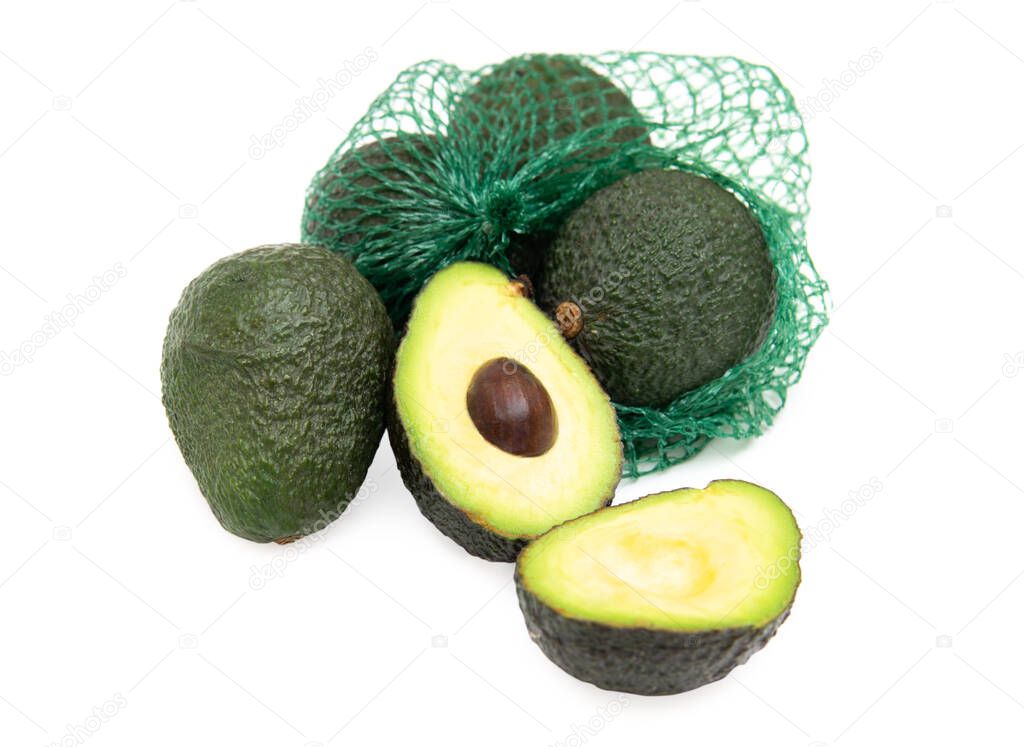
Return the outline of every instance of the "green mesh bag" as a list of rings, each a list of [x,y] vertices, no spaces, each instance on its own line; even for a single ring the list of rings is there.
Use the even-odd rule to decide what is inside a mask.
[[[407,68],[374,102],[314,179],[307,193],[302,238],[346,254],[379,291],[396,326],[401,326],[420,287],[433,273],[452,262],[469,259],[489,262],[513,274],[535,274],[543,249],[566,216],[592,193],[634,171],[651,168],[678,168],[706,175],[745,200],[762,226],[776,272],[777,303],[772,327],[759,350],[721,376],[659,409],[617,405],[624,446],[626,475],[637,476],[687,459],[716,437],[747,438],[761,434],[784,404],[788,387],[798,380],[808,351],[827,322],[827,286],[816,272],[806,249],[807,188],[810,176],[803,125],[792,97],[770,69],[735,59],[643,53],[608,53],[595,56],[539,55],[521,57],[471,72],[437,60]]]

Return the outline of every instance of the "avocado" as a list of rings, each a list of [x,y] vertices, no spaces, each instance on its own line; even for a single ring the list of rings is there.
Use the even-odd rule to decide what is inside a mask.
[[[731,192],[706,177],[684,171],[655,169],[634,173],[592,194],[563,224],[543,259],[543,280],[537,291],[543,307],[576,321],[566,330],[613,400],[627,406],[665,407],[683,394],[717,378],[757,350],[771,325],[775,307],[775,272],[760,224],[747,206]]]
[[[542,154],[548,146],[576,137],[577,141],[568,153],[559,155],[558,168],[570,171],[579,169],[586,160],[605,158],[613,152],[608,143],[649,142],[648,126],[629,98],[610,80],[571,56],[536,54],[512,58],[489,69],[466,90],[453,109],[450,126],[455,136],[475,138],[479,147],[489,154],[500,153],[508,157],[518,170],[530,159]]]
[[[386,225],[395,217],[392,213],[394,202],[421,195],[427,188],[424,182],[426,164],[438,147],[435,136],[404,133],[400,137],[392,136],[372,141],[331,160],[315,177],[307,192],[302,228],[304,241],[340,251],[358,244],[377,227]]]
[[[393,346],[393,332],[378,294],[347,260],[323,248],[307,245],[274,245],[251,249],[218,261],[189,283],[171,315],[164,343],[161,371],[164,404],[175,440],[213,512],[227,531],[256,542],[287,542],[325,526],[343,511],[362,483],[382,435],[388,370]]]
[[[789,613],[799,582],[800,531],[790,510],[773,492],[744,481],[720,480],[702,489],[684,489],[651,495],[564,523],[528,545],[518,557],[515,578],[518,596],[530,636],[553,662],[575,677],[605,689],[648,695],[671,694],[693,689],[722,678],[766,644]]]
[[[420,270],[407,260],[407,252],[396,252],[404,261],[393,260],[394,251],[377,251],[406,245],[436,225],[436,216],[427,208],[439,198],[437,159],[441,144],[438,138],[427,134],[403,133],[368,142],[333,159],[317,173],[307,191],[302,222],[302,241],[323,246],[352,258],[361,271],[392,259],[387,286],[377,287],[397,328],[403,324],[412,295],[405,297],[400,291],[407,279]]]
[[[621,474],[622,450],[614,409],[581,358],[573,352],[556,327],[528,298],[528,283],[510,279],[494,266],[460,261],[435,274],[416,299],[394,365],[388,431],[402,477],[422,513],[444,533],[473,555],[491,560],[512,561],[527,541],[564,521],[608,505]]]

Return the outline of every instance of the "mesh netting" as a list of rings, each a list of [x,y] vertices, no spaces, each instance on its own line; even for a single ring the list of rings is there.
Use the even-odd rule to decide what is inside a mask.
[[[405,70],[373,104],[315,178],[307,194],[302,238],[346,254],[378,289],[397,327],[402,324],[420,287],[436,270],[458,260],[475,259],[536,277],[541,252],[568,213],[597,190],[632,172],[649,168],[680,168],[708,176],[745,199],[761,224],[776,271],[777,303],[773,325],[759,350],[721,376],[659,409],[617,405],[624,444],[626,475],[635,476],[664,468],[694,455],[714,437],[746,438],[761,434],[784,404],[787,388],[798,380],[806,355],[827,322],[827,286],[817,274],[806,249],[807,188],[810,176],[803,125],[792,97],[770,69],[734,59],[642,53],[608,53],[595,56],[525,56],[476,71],[465,71],[440,61],[423,62]]]

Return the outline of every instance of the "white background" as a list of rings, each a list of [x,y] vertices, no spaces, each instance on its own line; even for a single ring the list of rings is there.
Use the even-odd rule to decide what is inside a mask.
[[[1019,739],[1024,713],[1022,497],[1021,406],[1024,401],[1024,286],[1020,204],[1024,46],[1020,11],[1011,3],[849,3],[628,2],[604,11],[583,3],[240,3],[161,1],[3,4],[0,23],[0,352],[26,347],[33,359],[0,376],[0,743],[7,745],[266,745],[439,743],[517,745],[786,745],[967,744]],[[472,559],[420,517],[384,445],[369,473],[367,495],[327,531],[293,550],[249,543],[224,532],[211,515],[170,437],[158,395],[160,350],[166,319],[184,285],[219,256],[259,244],[297,239],[304,186],[369,102],[405,65],[434,56],[471,68],[526,51],[596,52],[633,47],[667,52],[736,55],[773,65],[799,100],[817,105],[808,121],[813,168],[810,250],[833,290],[834,316],[776,426],[758,442],[715,444],[692,462],[620,489],[618,500],[731,475],[765,484],[793,505],[808,537],[803,582],[791,618],[765,650],[721,683],[671,698],[622,697],[576,681],[551,664],[527,638],[507,566]],[[250,142],[285,121],[296,101],[369,47],[378,58],[317,114],[256,160]],[[46,318],[98,283],[106,286],[69,327],[37,345]],[[843,89],[832,82],[874,49],[882,59]],[[270,566],[277,574],[255,589],[252,570]]]

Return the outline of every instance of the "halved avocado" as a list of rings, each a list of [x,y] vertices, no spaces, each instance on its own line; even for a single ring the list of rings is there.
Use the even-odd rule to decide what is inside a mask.
[[[652,495],[567,522],[530,544],[517,558],[516,587],[530,636],[553,662],[574,676],[602,688],[641,694],[671,694],[693,689],[722,678],[766,644],[789,613],[799,581],[800,532],[789,508],[773,492],[744,481],[720,480],[702,489],[684,489]]]
[[[557,327],[530,301],[528,282],[510,279],[495,267],[463,261],[436,273],[417,298],[395,361],[389,432],[402,477],[426,517],[470,553],[490,560],[513,561],[526,542],[563,522],[608,505],[621,475],[622,451],[615,413],[606,395],[581,358],[565,342]]]

